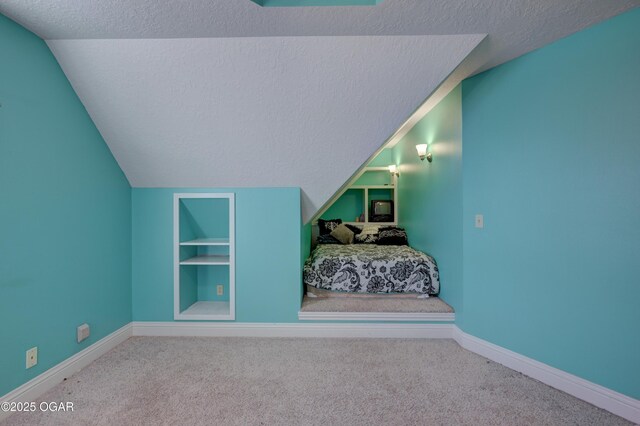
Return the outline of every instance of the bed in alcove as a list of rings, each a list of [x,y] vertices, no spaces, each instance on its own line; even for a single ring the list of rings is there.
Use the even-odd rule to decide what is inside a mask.
[[[315,239],[317,244],[304,265],[303,278],[305,294],[299,315],[300,319],[384,319],[411,320],[453,320],[453,308],[437,297],[440,288],[438,267],[435,260],[429,255],[408,246],[406,232],[397,226],[364,224],[359,226],[351,224],[344,224],[339,220],[325,220],[319,219],[319,235]]]
[[[312,222],[310,239],[311,243],[311,252],[303,267],[304,296],[299,314],[299,319],[320,320],[350,320],[451,321],[455,318],[453,308],[438,297],[440,289],[440,274],[435,259],[427,253],[411,248],[406,231],[399,226],[403,213],[400,209],[399,194],[402,180],[391,148],[384,148],[355,174],[352,178],[316,215]]]

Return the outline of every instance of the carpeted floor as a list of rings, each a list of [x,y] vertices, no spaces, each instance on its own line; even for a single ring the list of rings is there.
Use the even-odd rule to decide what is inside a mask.
[[[620,425],[629,424],[622,419],[463,349],[450,340],[370,339],[180,338],[138,337],[130,339],[64,382],[42,397],[39,401],[74,402],[75,411],[71,413],[18,413],[6,420],[5,425],[378,425]]]
[[[454,312],[453,308],[437,297],[431,297],[427,299],[419,299],[416,294],[366,294],[337,292],[319,289],[306,285],[306,294],[303,299],[301,312],[400,312],[405,313],[409,312],[424,313],[450,313]]]

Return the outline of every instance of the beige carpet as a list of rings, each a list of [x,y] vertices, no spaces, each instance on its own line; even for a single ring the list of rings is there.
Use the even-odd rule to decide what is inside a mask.
[[[618,425],[630,424],[620,418],[465,350],[451,340],[351,339],[172,338],[138,337],[130,339],[44,395],[41,401],[73,401],[76,409],[71,413],[18,413],[7,419],[6,425],[382,425]]]
[[[393,312],[442,313],[450,313],[454,312],[453,308],[437,297],[431,297],[427,299],[418,299],[416,294],[361,294],[337,292],[319,289],[306,285],[306,294],[303,299],[301,312]]]

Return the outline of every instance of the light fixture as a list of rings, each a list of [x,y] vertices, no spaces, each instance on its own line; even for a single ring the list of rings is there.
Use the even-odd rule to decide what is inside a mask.
[[[416,149],[421,160],[422,162],[426,158],[428,162],[432,162],[432,156],[431,152],[428,152],[428,145],[426,144],[418,144],[420,145],[416,145]]]
[[[390,173],[395,176],[397,177],[400,174],[398,169],[396,165],[389,165],[388,168]]]

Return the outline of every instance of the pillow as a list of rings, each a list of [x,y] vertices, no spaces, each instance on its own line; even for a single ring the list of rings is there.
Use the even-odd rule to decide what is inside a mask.
[[[376,234],[379,232],[380,226],[381,225],[364,225],[364,226],[361,233],[364,234]]]
[[[336,227],[342,223],[342,219],[337,219],[325,220],[319,219],[318,222],[319,231],[319,235],[323,235],[330,234]]]
[[[317,244],[340,244],[342,243],[329,234],[324,234],[326,235],[319,235],[316,239]]]
[[[378,234],[366,234],[362,233],[356,236],[355,237],[355,243],[358,244],[376,244],[378,239]]]
[[[355,242],[358,244],[375,244],[378,239],[379,225],[364,225],[364,226],[360,234],[356,235]]]
[[[358,227],[359,226],[349,224],[345,224],[345,226],[351,230],[356,235],[360,234],[362,232],[362,228]]]
[[[390,226],[391,227],[385,227],[380,229],[378,236],[377,245],[408,245],[407,236],[406,231],[402,228]]]
[[[329,234],[335,238],[343,244],[353,244],[354,238],[354,232],[349,229],[346,225],[340,224]]]

